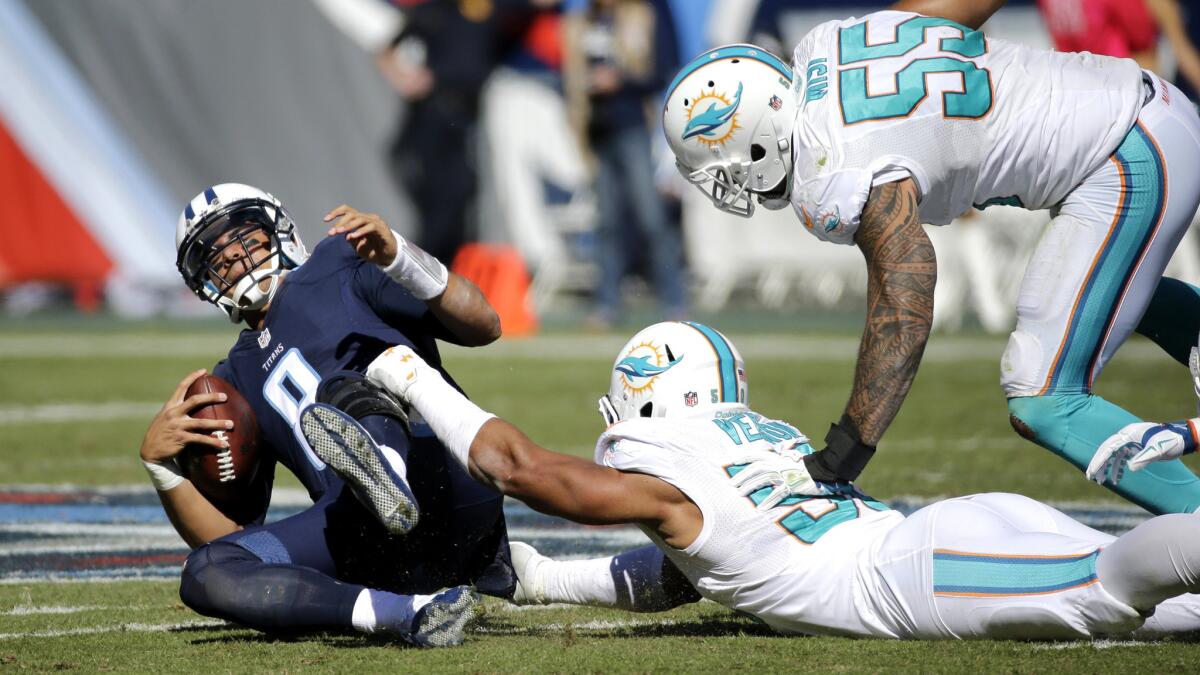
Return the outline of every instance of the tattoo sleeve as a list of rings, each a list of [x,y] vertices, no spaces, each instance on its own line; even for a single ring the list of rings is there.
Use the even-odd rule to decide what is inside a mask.
[[[873,188],[864,209],[856,240],[866,259],[868,271],[868,296],[866,321],[858,355],[852,392],[845,413],[856,427],[863,444],[874,446],[895,417],[911,386],[924,351],[932,321],[936,266],[934,249],[920,223],[915,185],[910,179],[884,184]]]

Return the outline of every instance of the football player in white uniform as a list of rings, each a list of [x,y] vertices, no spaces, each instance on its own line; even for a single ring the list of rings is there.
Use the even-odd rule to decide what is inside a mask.
[[[910,1],[899,7],[936,7],[938,17],[890,10],[816,26],[795,48],[791,65],[754,45],[731,45],[707,51],[683,68],[669,88],[663,112],[664,131],[682,172],[722,210],[748,217],[758,202],[773,210],[791,204],[804,227],[821,240],[860,247],[868,268],[867,318],[846,413],[825,438],[828,447],[805,460],[817,480],[854,480],[898,411],[918,368],[932,320],[936,259],[922,224],[944,225],[971,208],[1001,203],[1053,211],[1054,218],[1025,271],[1017,307],[1018,322],[1001,360],[1001,379],[1015,430],[1078,466],[1098,481],[1113,483],[1116,492],[1156,513],[1191,512],[1200,507],[1200,481],[1178,460],[1155,464],[1121,479],[1127,457],[1153,447],[1142,459],[1171,460],[1197,449],[1198,421],[1152,425],[1092,393],[1092,385],[1117,349],[1136,328],[1184,364],[1200,328],[1200,289],[1161,275],[1200,203],[1200,123],[1194,107],[1176,88],[1131,60],[1040,50],[986,37],[977,29],[996,3]]]
[[[397,395],[428,423],[448,450],[480,481],[543,512],[590,524],[636,523],[653,541],[659,561],[639,550],[640,569],[620,568],[630,557],[558,563],[514,543],[520,600],[662,609],[672,604],[660,588],[663,555],[705,597],[760,619],[779,632],[921,639],[1006,638],[1071,638],[1139,632],[1148,635],[1200,629],[1200,596],[1182,595],[1200,590],[1200,515],[1174,514],[1155,517],[1118,539],[1095,531],[1036,501],[1012,494],[985,494],[937,502],[907,518],[849,485],[812,482],[798,458],[813,449],[791,424],[766,418],[747,407],[748,380],[739,352],[722,334],[702,324],[666,322],[639,331],[618,355],[601,410],[609,426],[596,443],[595,463],[542,449],[512,425],[477,407],[407,347],[392,347],[369,366],[367,376]],[[617,597],[629,590],[658,602]]]

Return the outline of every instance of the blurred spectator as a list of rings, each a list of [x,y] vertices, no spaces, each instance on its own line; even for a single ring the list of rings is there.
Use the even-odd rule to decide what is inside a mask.
[[[1167,38],[1175,59],[1177,68],[1175,82],[1194,103],[1200,104],[1200,51],[1196,48],[1200,41],[1200,6],[1193,0],[1187,7],[1183,7],[1175,0],[1148,0],[1163,33]]]
[[[686,313],[679,229],[670,219],[654,184],[649,117],[650,99],[661,92],[678,66],[676,41],[669,12],[661,1],[633,0],[591,0],[568,18],[566,31],[567,61],[565,75],[571,117],[593,155],[598,213],[597,229],[600,278],[591,322],[599,328],[613,323],[620,313],[620,281],[629,267],[632,250],[645,251],[651,279],[667,317],[679,317]]]
[[[1177,63],[1180,79],[1186,79],[1194,87],[1200,87],[1200,56],[1185,27],[1177,0],[1038,0],[1038,5],[1053,39],[1055,48],[1061,51],[1086,51],[1098,54],[1135,59],[1143,68],[1159,70],[1157,48],[1160,31],[1167,40]]]
[[[505,235],[518,249],[527,265],[543,283],[551,281],[546,277],[559,275],[570,254],[563,238],[565,208],[552,208],[552,200],[566,207],[577,199],[585,202],[590,183],[578,143],[569,126],[562,90],[562,34],[561,15],[557,8],[536,13],[523,36],[488,83],[483,104],[482,123],[487,149],[484,178],[495,194],[497,209],[496,225],[502,227]],[[549,291],[558,290],[558,282],[553,282]],[[590,213],[590,209],[582,208],[576,210]],[[590,228],[590,215],[585,219]]]
[[[377,62],[386,79],[408,103],[404,121],[390,151],[392,169],[401,188],[408,194],[419,215],[419,245],[448,264],[466,238],[468,208],[476,191],[476,170],[473,150],[482,86],[513,38],[519,36],[531,8],[554,3],[545,0],[396,0],[392,3],[404,12],[405,25],[389,47],[378,54]]]

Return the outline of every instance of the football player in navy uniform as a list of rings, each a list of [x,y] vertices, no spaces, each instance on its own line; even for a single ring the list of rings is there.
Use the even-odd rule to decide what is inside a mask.
[[[182,475],[174,458],[188,442],[225,447],[210,431],[232,427],[230,422],[189,417],[194,408],[223,400],[223,393],[183,397],[202,370],[188,375],[150,425],[140,452],[172,524],[192,549],[182,573],[181,598],[197,612],[273,633],[349,630],[395,636],[425,647],[458,644],[477,600],[471,586],[491,596],[510,597],[515,586],[500,495],[474,482],[446,453],[424,423],[407,419],[395,401],[359,374],[389,345],[405,344],[440,369],[437,339],[470,346],[486,345],[500,336],[499,318],[478,289],[390,229],[379,216],[341,205],[326,216],[330,234],[308,255],[290,216],[274,196],[244,184],[222,184],[207,189],[186,205],[177,230],[178,267],[190,289],[246,327],[214,373],[230,382],[247,399],[257,418],[265,446],[253,491],[237,509],[221,511]],[[374,451],[351,465],[329,466],[318,457],[298,429],[299,411],[315,402],[329,403],[348,416],[321,436],[326,443],[351,443],[369,437]],[[304,484],[315,505],[296,515],[264,525],[276,464],[282,464]]]

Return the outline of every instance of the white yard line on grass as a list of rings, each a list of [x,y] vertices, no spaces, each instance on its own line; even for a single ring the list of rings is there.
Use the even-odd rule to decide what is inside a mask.
[[[223,621],[203,620],[162,624],[126,623],[104,626],[83,627],[72,629],[50,630],[10,633],[0,633],[0,640],[5,640],[35,638],[51,638],[82,635],[122,632],[132,632],[153,633],[202,628],[233,626]]]
[[[594,620],[581,623],[553,623],[522,627],[515,627],[493,628],[485,625],[474,628],[473,632],[480,634],[501,635],[533,635],[562,632],[568,627],[574,630],[592,631],[625,629],[652,626],[656,627],[676,625],[679,621],[673,620]]]
[[[17,606],[10,610],[0,612],[0,615],[17,616],[70,614],[89,611],[117,609],[118,607],[102,605],[93,605],[91,606]]]
[[[129,582],[147,582],[179,585],[179,576],[169,577],[155,576],[140,574],[127,570],[127,574],[115,574],[111,576],[99,577],[40,576],[14,576],[0,579],[0,586],[55,584],[109,584]]]
[[[156,540],[169,536],[178,536],[170,524],[123,524],[78,522],[74,523],[44,522],[30,522],[28,523],[8,523],[0,524],[0,533],[18,534],[27,533],[48,536],[66,536],[100,538],[134,542],[140,539]]]
[[[1159,642],[1152,640],[1143,641],[1133,640],[1121,640],[1099,639],[1090,641],[1079,640],[1067,642],[1036,644],[1032,645],[1033,650],[1062,650],[1086,648],[1101,650],[1117,647],[1141,647],[1158,645]]]
[[[83,402],[34,405],[10,405],[0,406],[0,426],[19,424],[78,422],[136,419],[148,420],[153,417],[162,406],[161,402],[141,401],[111,401],[100,403],[91,403]]]
[[[19,484],[0,484],[0,492],[32,494],[61,493],[91,493],[110,498],[119,498],[124,496],[153,497],[157,494],[151,485],[140,483],[117,485],[90,486],[67,483],[23,483]],[[275,487],[272,492],[271,505],[278,507],[304,507],[314,503],[303,488],[287,487]]]
[[[22,543],[10,544],[0,552],[0,559],[12,556],[71,555],[126,552],[131,550],[143,553],[163,552],[168,553],[188,553],[188,547],[180,537],[173,532],[160,538],[150,538],[140,537],[100,543],[87,543],[73,544],[56,542],[52,544],[30,544]]]
[[[235,334],[194,336],[176,335],[155,336],[122,334],[102,335],[66,335],[58,333],[0,336],[0,359],[67,358],[124,358],[141,357],[215,359],[224,355],[235,339]],[[503,359],[524,358],[540,360],[610,359],[627,339],[625,335],[591,335],[558,334],[524,339],[504,339],[481,350],[445,345],[442,352],[450,359]],[[806,335],[798,331],[794,334],[729,334],[747,359],[777,359],[853,361],[857,353],[859,337],[850,335]],[[934,335],[925,352],[925,360],[939,361],[998,360],[1005,346],[1005,338],[996,336]],[[1167,359],[1156,346],[1144,340],[1134,340],[1121,348],[1119,359]]]

